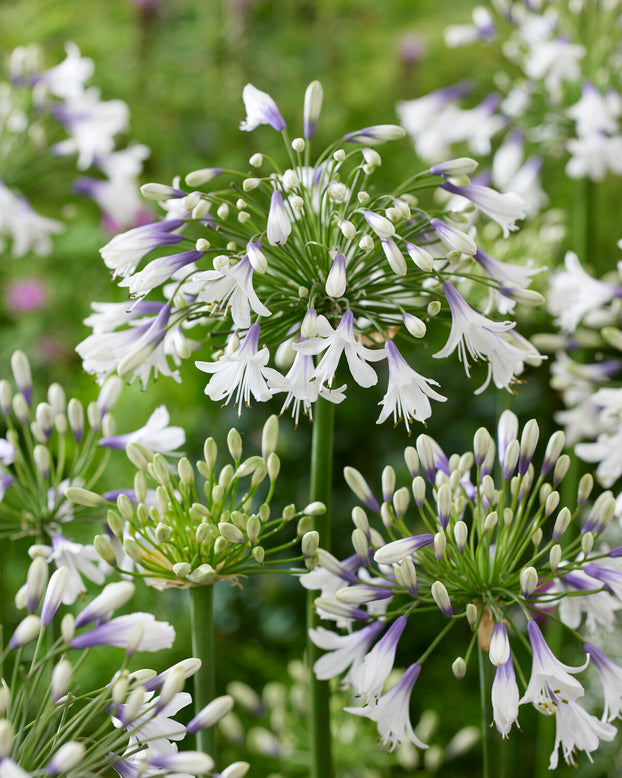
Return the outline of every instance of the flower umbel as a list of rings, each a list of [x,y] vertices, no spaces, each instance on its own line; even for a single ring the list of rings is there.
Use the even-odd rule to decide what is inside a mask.
[[[570,633],[577,638],[583,611],[565,609],[566,600],[579,600],[588,612],[587,626],[596,622],[610,628],[622,589],[622,575],[615,567],[617,553],[597,544],[613,516],[615,501],[611,492],[603,492],[586,511],[579,532],[569,530],[570,523],[581,521],[580,508],[589,498],[592,483],[583,478],[575,505],[562,506],[559,490],[571,460],[563,453],[563,433],[553,433],[540,466],[536,461],[539,427],[533,419],[520,432],[517,417],[505,410],[499,422],[498,446],[485,427],[476,432],[472,451],[447,457],[433,440],[424,434],[404,454],[412,486],[396,488],[396,474],[390,466],[382,472],[382,504],[378,505],[362,474],[347,467],[347,482],[370,511],[376,510],[381,521],[376,530],[361,507],[353,509],[355,555],[342,562],[322,553],[308,588],[324,587],[316,605],[319,615],[349,629],[349,634],[341,638],[322,627],[311,633],[318,645],[332,652],[316,662],[315,671],[321,678],[333,677],[349,667],[345,681],[356,693],[366,695],[366,706],[346,710],[378,721],[379,733],[389,748],[409,737],[417,746],[406,717],[408,696],[416,678],[438,644],[451,632],[466,632],[465,651],[452,663],[455,676],[461,679],[468,671],[475,646],[488,653],[496,672],[491,692],[494,725],[505,739],[518,719],[519,706],[530,703],[543,715],[557,715],[557,740],[550,766],[557,765],[556,747],[561,744],[565,760],[574,764],[574,749],[585,750],[589,757],[600,741],[614,738],[613,725],[601,722],[579,706],[585,689],[576,676],[586,668],[589,658],[575,667],[559,660],[546,643],[536,620],[550,615],[569,625]],[[420,615],[429,622],[437,613],[438,634],[392,690],[379,697],[378,683],[366,682],[365,667],[373,668],[373,678],[382,683],[400,652],[394,641],[388,654],[382,646],[396,626],[405,633]],[[611,720],[622,706],[622,670],[592,644],[584,644],[585,653],[592,653],[606,691],[606,716]],[[526,682],[524,645],[530,645],[532,672]],[[386,630],[385,637],[378,640],[379,630]],[[517,639],[527,628],[528,638]]]
[[[213,375],[205,390],[212,399],[228,402],[234,394],[238,409],[252,400],[262,401],[287,388],[286,405],[298,421],[300,409],[311,417],[313,405],[320,396],[339,402],[345,397],[345,386],[327,396],[336,375],[342,376],[344,360],[353,381],[367,388],[378,382],[373,363],[388,359],[389,383],[379,420],[423,421],[431,415],[431,402],[444,398],[430,387],[436,382],[409,369],[407,349],[421,344],[427,329],[449,316],[447,288],[465,287],[474,306],[487,296],[476,291],[500,290],[502,283],[479,266],[475,230],[461,231],[462,216],[449,206],[434,217],[426,210],[427,189],[446,186],[447,165],[409,174],[393,191],[379,191],[373,184],[374,172],[383,159],[373,146],[402,138],[405,132],[396,125],[375,125],[345,135],[326,147],[312,163],[311,149],[322,102],[322,87],[314,81],[305,96],[304,137],[289,142],[284,119],[272,98],[248,83],[242,95],[248,116],[240,128],[249,131],[265,124],[283,133],[287,157],[282,165],[258,153],[252,156],[253,175],[210,167],[187,174],[186,189],[150,183],[142,191],[165,206],[167,219],[114,238],[101,252],[139,302],[128,304],[128,311],[151,300],[167,307],[167,316],[158,332],[158,359],[134,345],[149,320],[161,315],[159,309],[123,319],[113,307],[89,318],[107,338],[92,336],[77,347],[88,372],[104,377],[114,370],[147,378],[150,370],[139,367],[143,358],[161,373],[178,375],[165,367],[167,358],[177,362],[202,346],[206,357],[197,362],[198,368]],[[479,315],[472,323],[471,343],[477,342],[475,357],[491,362],[496,386],[509,386],[532,350],[507,341],[501,350],[502,336],[514,323],[492,321]],[[468,175],[463,172],[461,193],[470,195],[474,206],[511,228],[522,213],[517,200],[483,187],[468,188]],[[307,358],[296,362],[295,380],[284,377],[298,352]],[[168,254],[161,251],[181,239],[186,252]],[[460,160],[460,170],[474,170],[473,160]],[[194,188],[209,181],[209,191]]]

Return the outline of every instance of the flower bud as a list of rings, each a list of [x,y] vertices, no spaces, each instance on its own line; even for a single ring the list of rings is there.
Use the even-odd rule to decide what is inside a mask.
[[[202,709],[198,713],[187,725],[186,729],[189,734],[194,734],[199,731],[211,727],[215,724],[232,710],[234,705],[234,701],[232,695],[224,695],[214,699]]]
[[[536,590],[538,583],[538,575],[536,569],[532,566],[522,569],[520,575],[520,584],[523,596],[528,599]]]
[[[452,671],[456,679],[460,680],[465,677],[467,668],[465,660],[461,657],[457,657],[452,664]]]
[[[415,502],[418,508],[422,507],[425,501],[426,484],[424,478],[421,476],[417,476],[413,479],[412,486],[412,491]]]
[[[394,564],[393,569],[397,583],[407,589],[407,590],[412,597],[416,597],[418,593],[417,578],[416,569],[414,563],[410,557],[406,557],[401,562]]]
[[[57,703],[66,693],[72,677],[73,669],[71,663],[65,658],[61,658],[52,671],[51,686],[51,697],[53,703]]]
[[[23,646],[35,639],[39,634],[41,630],[41,621],[39,617],[33,614],[29,614],[19,623],[12,636],[9,641],[9,647],[13,649]]]
[[[413,243],[409,242],[404,245],[409,256],[413,261],[417,268],[424,272],[428,273],[432,271],[434,267],[434,260],[431,254],[423,248]]]
[[[549,559],[549,563],[552,571],[555,572],[557,569],[560,563],[562,555],[562,550],[560,544],[556,544],[550,549]]]
[[[55,776],[68,772],[77,766],[83,758],[86,750],[83,743],[75,741],[69,741],[61,746],[54,754],[45,769],[48,775]]]
[[[434,537],[434,549],[436,558],[440,561],[444,557],[446,548],[446,537],[443,531],[437,532]]]
[[[48,567],[47,563],[43,557],[38,556],[33,559],[28,569],[26,586],[27,598],[26,606],[29,612],[35,612],[48,581]]]
[[[106,500],[101,496],[88,490],[78,487],[68,487],[65,493],[65,497],[72,502],[81,505],[88,507],[101,507],[106,504]]]
[[[116,566],[117,563],[116,554],[109,538],[105,535],[98,535],[94,537],[93,544],[94,549],[101,559],[112,566]]]
[[[439,522],[442,528],[445,529],[448,524],[451,512],[452,495],[448,484],[444,483],[439,486],[436,495],[437,507]]]
[[[486,428],[480,427],[476,432],[474,438],[474,449],[475,464],[479,467],[483,464],[488,454],[491,447],[494,446],[494,442],[490,434]]]
[[[220,778],[244,778],[250,768],[250,763],[243,761],[238,761],[228,765],[220,774]]]
[[[345,291],[347,283],[346,272],[345,259],[343,254],[339,253],[334,257],[333,262],[326,281],[325,288],[326,292],[330,297],[337,298],[342,297]]]
[[[589,473],[585,473],[579,481],[577,501],[579,506],[585,505],[591,493],[594,483],[593,476]]]
[[[510,646],[505,625],[501,622],[497,622],[494,626],[489,648],[489,658],[492,664],[497,667],[506,663],[510,657]]]
[[[11,367],[15,382],[19,391],[28,405],[32,403],[32,378],[30,366],[27,356],[20,350],[15,350],[11,357]]]
[[[431,585],[431,593],[435,602],[439,608],[446,617],[451,617],[453,613],[449,596],[446,587],[442,582],[437,580]]]
[[[186,175],[185,182],[188,186],[192,188],[200,186],[208,182],[221,175],[223,171],[221,168],[201,168],[193,171]]]
[[[245,538],[243,533],[233,524],[226,522],[218,522],[218,529],[222,537],[229,542],[240,545],[245,543]]]
[[[421,338],[425,336],[426,332],[426,325],[421,319],[408,313],[404,313],[402,317],[404,324],[411,335],[416,338]]]
[[[478,613],[477,606],[473,603],[468,603],[466,607],[466,617],[470,627],[473,629],[477,621]]]
[[[465,550],[468,536],[468,528],[465,522],[460,520],[455,523],[453,531],[454,533],[454,539],[459,550],[462,554]]]
[[[552,536],[555,542],[559,540],[565,532],[568,527],[571,520],[571,512],[567,507],[563,507],[560,511],[556,519]]]
[[[14,733],[12,724],[6,719],[2,718],[0,721],[0,763],[11,754],[13,746]],[[10,774],[17,776],[21,775],[23,771],[25,776],[29,774],[17,767],[17,765],[10,766],[5,762],[6,767]]]
[[[594,541],[594,538],[592,533],[588,531],[581,536],[581,542],[582,552],[586,555],[590,553],[592,549]],[[613,553],[611,556],[615,556]]]
[[[49,626],[63,599],[67,590],[69,582],[69,570],[65,567],[60,567],[52,574],[48,583],[42,606],[41,615],[41,621],[44,627]]]
[[[371,511],[377,513],[379,510],[379,506],[366,481],[359,471],[347,465],[344,469],[344,477],[348,486],[354,493],[366,506]]]
[[[75,619],[73,615],[68,613],[63,616],[61,623],[61,634],[63,641],[67,644],[69,644],[73,638],[75,634]]]

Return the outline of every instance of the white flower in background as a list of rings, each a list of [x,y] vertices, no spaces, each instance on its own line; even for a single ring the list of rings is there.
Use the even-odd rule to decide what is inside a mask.
[[[594,278],[584,270],[575,252],[567,251],[564,262],[566,270],[553,274],[549,296],[549,309],[557,318],[555,322],[562,329],[567,332],[573,332],[581,320],[592,311],[598,310],[615,298],[622,297],[622,285],[604,282]]]

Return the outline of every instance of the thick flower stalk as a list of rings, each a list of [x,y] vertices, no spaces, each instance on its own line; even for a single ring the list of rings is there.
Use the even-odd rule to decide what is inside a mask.
[[[132,656],[138,651],[154,652],[171,647],[176,633],[169,623],[157,621],[152,614],[131,612],[118,617],[114,614],[131,600],[135,584],[125,581],[108,585],[75,616],[66,612],[61,618],[60,638],[48,635],[53,618],[62,616],[59,610],[70,571],[61,567],[46,581],[46,565],[36,557],[29,569],[27,582],[15,599],[17,607],[28,611],[9,639],[0,657],[4,675],[0,688],[0,771],[7,776],[96,776],[114,769],[119,775],[172,775],[182,773],[196,776],[211,773],[215,762],[207,752],[180,750],[187,735],[214,724],[234,705],[230,696],[215,700],[186,726],[177,719],[177,713],[193,701],[189,693],[183,691],[185,680],[197,672],[201,662],[191,657],[159,673],[147,668],[131,669]],[[99,688],[92,680],[102,666],[110,671],[109,681]],[[104,646],[108,659],[91,655],[90,647]]]
[[[142,443],[157,451],[169,453],[186,442],[182,428],[169,426],[169,415],[164,405],[157,409],[142,428],[117,436],[112,410],[122,392],[122,382],[115,376],[103,385],[96,399],[86,404],[74,397],[69,398],[61,385],[55,382],[47,388],[46,399],[35,403],[37,391],[33,384],[29,360],[23,352],[15,351],[11,357],[12,382],[5,378],[0,381],[0,411],[6,431],[0,441],[0,536],[14,538],[28,536],[47,543],[62,534],[65,525],[73,519],[84,521],[87,511],[75,508],[66,498],[66,490],[70,485],[93,489],[106,466],[111,449],[125,448],[129,442]]]
[[[248,574],[282,570],[305,560],[312,567],[318,543],[317,532],[310,531],[312,517],[325,511],[322,503],[312,503],[300,512],[291,504],[275,514],[271,505],[281,464],[275,450],[278,438],[278,419],[272,415],[264,425],[262,453],[243,457],[241,436],[235,428],[228,431],[227,446],[231,461],[218,465],[218,445],[212,437],[204,443],[204,458],[193,464],[183,456],[173,468],[162,454],[156,454],[141,443],[128,443],[127,456],[137,469],[132,489],[113,492],[101,496],[80,488],[68,488],[67,497],[78,504],[108,504],[108,534],[97,536],[93,544],[104,561],[122,571],[143,579],[156,589],[212,586],[223,579],[240,586]],[[302,539],[302,555],[286,556]],[[295,524],[297,531],[288,531]]]
[[[105,307],[98,304],[92,318],[93,334],[76,347],[87,371],[102,380],[114,372],[146,381],[152,372],[179,378],[173,364],[197,352],[197,367],[210,376],[204,391],[214,401],[242,406],[280,394],[297,423],[301,412],[311,417],[319,397],[337,404],[344,399],[349,379],[366,388],[379,382],[375,364],[387,360],[388,386],[378,421],[424,422],[431,414],[433,403],[445,400],[435,380],[417,373],[404,353],[425,340],[427,328],[441,329],[443,321],[453,321],[452,343],[435,355],[442,358],[454,350],[462,337],[465,349],[458,349],[468,374],[470,358],[489,364],[486,386],[491,378],[498,388],[510,387],[526,361],[539,359],[536,349],[515,335],[512,321],[492,321],[476,310],[490,289],[508,300],[538,303],[539,295],[527,289],[530,273],[514,277],[492,261],[484,268],[478,256],[475,229],[466,226],[465,212],[474,208],[500,223],[507,233],[525,215],[521,198],[470,185],[468,176],[477,166],[473,160],[461,159],[407,175],[392,191],[374,187],[374,175],[383,161],[375,146],[404,136],[401,127],[381,124],[346,134],[312,158],[311,148],[322,100],[322,87],[315,81],[307,89],[304,118],[305,135],[290,142],[284,120],[272,98],[249,84],[243,93],[248,118],[240,127],[248,131],[263,123],[282,133],[286,151],[284,163],[255,152],[250,160],[251,171],[239,172],[212,167],[194,171],[172,185],[148,184],[141,189],[146,197],[158,200],[167,212],[164,220],[117,236],[100,251],[105,263],[128,291],[131,302]],[[429,191],[448,186],[471,199],[466,206],[438,210],[429,197]]]
[[[573,445],[576,455],[585,461],[597,464],[596,477],[606,487],[612,487],[622,475],[622,390],[620,386],[622,341],[620,309],[622,294],[622,281],[619,262],[617,270],[609,273],[603,278],[595,277],[586,270],[573,252],[566,252],[565,267],[552,274],[547,306],[559,331],[536,336],[543,349],[555,350],[555,358],[551,365],[551,386],[561,394],[565,409],[556,413],[555,420],[564,428],[568,444]]]
[[[96,176],[79,176],[74,187],[74,192],[89,195],[101,210],[104,225],[110,233],[141,223],[149,213],[137,195],[137,185],[143,162],[149,155],[149,149],[140,143],[119,148],[117,141],[119,135],[127,131],[129,124],[129,109],[122,100],[101,100],[99,88],[86,85],[94,71],[93,60],[82,56],[76,44],[67,43],[66,58],[56,66],[45,70],[42,65],[43,52],[36,44],[17,48],[9,55],[7,81],[0,81],[0,221],[0,239],[6,240],[14,257],[19,258],[28,254],[47,255],[52,249],[53,237],[64,229],[62,222],[39,213],[37,209],[47,210],[41,199],[41,176],[57,176],[59,168],[67,167],[59,158],[78,156],[74,165],[80,171],[94,171]],[[37,164],[37,186],[33,186],[32,164]]]
[[[618,564],[619,548],[610,551],[599,539],[614,515],[615,498],[606,491],[590,502],[593,478],[582,477],[574,504],[562,506],[559,490],[570,464],[561,430],[551,435],[542,457],[535,456],[540,430],[533,419],[520,431],[515,415],[506,410],[500,417],[497,444],[485,427],[475,433],[473,451],[448,457],[431,437],[422,434],[404,454],[411,485],[396,488],[396,474],[390,466],[383,469],[381,501],[358,471],[346,467],[346,480],[365,507],[354,508],[353,555],[341,561],[319,548],[317,567],[301,579],[306,588],[322,590],[315,604],[320,617],[334,622],[334,628],[319,627],[310,634],[316,644],[329,651],[314,664],[317,677],[330,678],[348,670],[344,680],[364,705],[347,709],[377,722],[380,735],[389,749],[408,739],[421,749],[425,744],[414,734],[409,717],[409,701],[415,683],[425,683],[425,666],[440,642],[451,636],[454,646],[464,639],[464,649],[451,666],[458,679],[470,671],[476,646],[487,653],[496,673],[490,692],[494,724],[504,739],[508,737],[523,704],[530,703],[543,715],[555,715],[557,735],[549,766],[557,766],[559,745],[565,760],[573,765],[576,750],[585,750],[589,757],[601,740],[612,740],[616,730],[610,723],[621,709],[622,669],[582,637],[580,629],[611,628],[621,603],[622,577]],[[408,656],[409,666],[399,683],[384,693],[382,689],[397,657],[402,633],[416,627],[418,617],[439,620],[438,635],[419,657]],[[577,667],[562,663],[546,644],[539,625],[548,618],[563,623],[585,658]],[[599,720],[580,706],[585,690],[578,677],[592,655],[603,680],[607,720]],[[367,511],[379,514],[380,524],[372,527]]]

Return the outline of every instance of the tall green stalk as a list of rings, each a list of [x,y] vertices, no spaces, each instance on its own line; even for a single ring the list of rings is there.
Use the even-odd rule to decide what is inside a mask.
[[[331,546],[331,496],[333,461],[334,404],[319,397],[314,409],[310,473],[310,501],[319,500],[326,505],[326,513],[315,518],[314,528],[320,533],[320,546],[329,551]],[[307,638],[307,654],[310,673],[310,738],[311,760],[310,778],[332,778],[333,773],[332,764],[330,720],[330,693],[329,682],[315,679],[312,668],[322,652]],[[308,629],[316,627],[318,620],[312,604],[316,594],[310,590],[307,595],[307,625]]]
[[[215,696],[215,678],[214,609],[213,605],[214,587],[210,585],[190,587],[190,613],[192,648],[193,656],[200,659],[202,663],[200,670],[193,676],[193,697],[195,713],[207,705]],[[215,729],[211,728],[197,731],[196,740],[197,749],[209,754],[216,762]]]
[[[487,682],[487,670],[483,649],[478,645],[478,663],[480,692],[482,740],[482,755],[483,759],[482,770],[482,774],[483,778],[489,778],[490,750],[490,729],[488,725],[487,694],[488,685]]]

